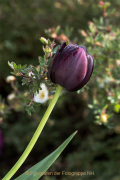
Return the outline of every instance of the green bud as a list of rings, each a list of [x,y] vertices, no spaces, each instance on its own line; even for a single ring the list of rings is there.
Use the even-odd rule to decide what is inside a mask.
[[[46,53],[50,53],[51,51],[51,49],[50,48],[46,48],[45,51]]]
[[[41,37],[40,40],[42,43],[47,45],[48,44],[48,40],[47,40],[43,37]]]

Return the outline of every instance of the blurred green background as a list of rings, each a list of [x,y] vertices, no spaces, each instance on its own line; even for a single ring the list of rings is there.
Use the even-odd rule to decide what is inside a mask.
[[[103,125],[94,124],[95,118],[93,111],[94,110],[87,107],[93,100],[93,96],[92,91],[94,83],[92,79],[89,85],[89,89],[79,94],[75,93],[67,93],[60,97],[41,135],[34,148],[25,162],[12,179],[13,179],[41,160],[48,155],[54,150],[69,136],[77,129],[78,133],[66,148],[62,154],[55,162],[48,171],[53,172],[57,171],[60,172],[64,171],[75,172],[85,172],[90,171],[94,172],[94,175],[78,176],[44,176],[40,179],[47,180],[55,180],[59,179],[64,180],[70,179],[81,180],[83,179],[88,180],[104,180],[102,179],[120,180],[120,126],[116,126],[116,128],[108,128]],[[88,22],[93,20],[94,18],[99,19],[102,15],[102,11],[98,6],[99,0],[93,0],[33,0],[20,1],[10,0],[0,0],[0,94],[8,106],[7,97],[12,91],[11,85],[6,83],[5,79],[10,74],[11,70],[7,63],[9,61],[13,61],[20,65],[28,64],[38,65],[38,55],[43,56],[42,45],[38,38],[42,37],[49,38],[44,29],[55,28],[59,25],[61,28],[61,32],[68,36],[68,30],[73,27],[73,30],[69,37],[71,41],[84,43],[84,38],[79,32],[80,28],[87,32],[88,28]],[[0,123],[0,129],[2,130],[4,141],[4,147],[3,152],[0,158],[0,179],[8,172],[18,159],[26,147],[39,123],[48,105],[47,102],[39,107],[36,108],[36,113],[31,116],[27,115],[25,110],[16,111],[12,109],[11,113],[5,116]],[[119,21],[120,1],[118,0],[111,1],[111,7],[115,9],[118,15],[115,19],[111,16],[111,24],[113,23],[119,28]],[[21,87],[21,78],[18,77],[17,85],[20,91],[27,89],[26,87]],[[120,116],[118,113],[115,118],[119,120]],[[55,40],[58,45],[60,41]]]

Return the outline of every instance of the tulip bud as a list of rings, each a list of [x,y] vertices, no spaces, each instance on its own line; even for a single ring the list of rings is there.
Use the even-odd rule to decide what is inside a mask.
[[[68,91],[76,91],[80,89],[87,83],[91,76],[93,69],[93,59],[91,55],[90,56],[85,46],[80,46],[72,44],[66,45],[66,42],[63,42],[54,56],[51,62],[48,72],[48,77],[53,83],[58,84],[65,88]]]

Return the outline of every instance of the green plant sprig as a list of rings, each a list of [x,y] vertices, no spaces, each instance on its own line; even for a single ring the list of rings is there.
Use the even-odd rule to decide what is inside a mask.
[[[39,60],[39,64],[37,67],[37,68],[32,65],[26,66],[28,65],[24,65],[22,66],[21,64],[17,65],[16,64],[15,62],[9,62],[8,60],[8,65],[12,68],[13,72],[10,72],[14,75],[17,76],[21,76],[22,78],[22,85],[26,85],[29,87],[29,91],[28,94],[31,94],[31,99],[27,99],[25,100],[27,104],[26,106],[26,110],[30,116],[32,112],[35,112],[34,106],[37,106],[41,104],[34,102],[34,95],[35,93],[39,93],[39,90],[43,89],[39,86],[43,83],[48,83],[49,81],[47,77],[47,73],[49,65],[51,61],[52,55],[57,51],[58,47],[58,46],[54,48],[55,44],[55,43],[53,40],[52,43],[49,39],[47,40],[41,36],[40,41],[44,44],[43,49],[45,55],[43,57],[39,56],[38,58]],[[57,86],[53,85],[52,88],[54,88]]]

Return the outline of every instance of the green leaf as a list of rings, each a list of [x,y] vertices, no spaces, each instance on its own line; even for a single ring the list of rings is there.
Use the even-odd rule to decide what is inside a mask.
[[[37,84],[36,83],[35,81],[34,84],[32,88],[32,89],[35,94],[38,88]]]
[[[22,85],[23,85],[27,84],[28,86],[28,79],[27,78],[23,78],[22,81]]]
[[[14,69],[16,70],[17,68],[17,66],[15,62],[13,62]]]
[[[55,47],[53,53],[56,53],[59,47],[59,45]]]
[[[38,74],[38,72],[36,68],[34,66],[32,72],[33,70],[33,74]]]
[[[22,73],[29,73],[30,71],[32,71],[33,66],[29,65],[28,67],[26,67],[27,65],[25,65],[22,67],[22,70],[21,70]],[[25,68],[26,67],[26,68]]]
[[[18,70],[21,70],[22,67],[19,63],[18,68]]]
[[[32,167],[24,173],[15,179],[16,180],[38,180],[48,169],[54,162],[65,148],[71,140],[75,135],[77,132],[77,131],[73,133],[67,140],[63,142],[61,146],[60,146],[53,152],[48,156],[38,163]]]
[[[42,104],[40,103],[34,102],[35,107],[36,106],[40,106]]]
[[[51,45],[51,42],[48,38],[48,45]]]
[[[100,41],[101,42],[103,40],[102,33],[97,33],[99,34],[95,37],[96,41]]]
[[[8,65],[13,69],[14,69],[13,64],[13,62],[10,63],[8,60]]]
[[[89,28],[92,33],[95,33],[95,28],[94,30],[93,26],[89,25]]]
[[[26,64],[22,66],[22,70],[26,68],[28,66]]]
[[[35,110],[33,106],[33,103],[30,107],[30,111],[33,112],[35,112]]]
[[[47,62],[47,64],[49,67],[52,59],[53,58],[49,58]]]
[[[114,111],[117,113],[119,113],[120,111],[120,104],[116,104],[114,107]]]
[[[66,45],[69,45],[69,41],[66,41]]]
[[[44,46],[42,46],[43,52],[45,52],[45,50]]]
[[[29,99],[25,99],[26,104],[27,103],[30,103],[32,101]]]
[[[31,116],[31,112],[30,105],[27,105],[25,109],[30,116]]]
[[[13,75],[15,75],[14,72],[9,72]]]
[[[43,58],[40,56],[38,57],[40,65],[43,66],[44,64],[44,58]]]

